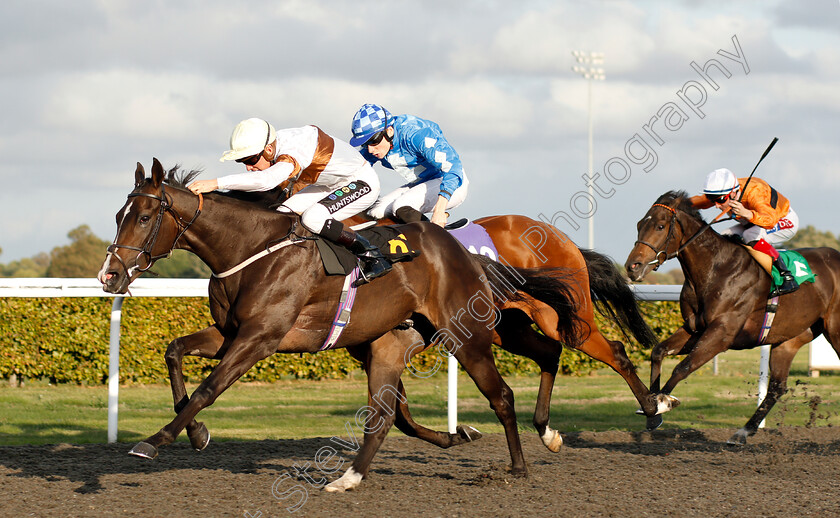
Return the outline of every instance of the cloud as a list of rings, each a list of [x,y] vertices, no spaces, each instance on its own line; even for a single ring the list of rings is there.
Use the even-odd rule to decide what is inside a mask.
[[[233,172],[233,165],[217,162],[235,122],[253,116],[268,118],[277,128],[316,124],[338,137],[348,138],[351,117],[363,102],[379,102],[395,113],[411,113],[437,121],[458,150],[471,177],[472,193],[457,214],[473,217],[495,213],[551,214],[582,188],[587,159],[587,84],[571,70],[573,49],[605,52],[606,81],[593,84],[596,171],[611,157],[623,155],[625,143],[668,102],[680,103],[676,92],[689,80],[701,80],[688,64],[717,59],[733,74],[728,79],[713,71],[721,90],[708,90],[703,119],[692,113],[681,129],[664,133],[657,167],[649,173],[637,172],[599,207],[597,239],[618,256],[630,230],[623,223],[654,196],[671,188],[696,188],[697,178],[718,166],[749,170],[773,135],[781,141],[761,170],[798,208],[803,221],[837,225],[829,212],[836,196],[840,102],[840,51],[834,20],[840,10],[838,3],[806,9],[783,2],[765,4],[704,1],[671,3],[666,6],[626,2],[451,2],[440,0],[422,3],[323,0],[279,2],[248,0],[193,2],[82,0],[78,2],[4,3],[0,9],[0,60],[4,65],[0,96],[4,116],[0,121],[0,182],[0,217],[22,223],[0,229],[4,263],[64,244],[66,232],[84,222],[105,239],[113,233],[113,216],[130,188],[137,160],[148,167],[153,155],[169,166],[202,167],[205,179]],[[731,37],[736,34],[749,64],[749,74],[716,51],[733,51]]]

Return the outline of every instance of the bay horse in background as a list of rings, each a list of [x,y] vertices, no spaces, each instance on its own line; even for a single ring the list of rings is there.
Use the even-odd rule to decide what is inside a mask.
[[[626,269],[632,281],[640,281],[649,272],[669,258],[676,256],[686,277],[679,300],[684,324],[677,332],[654,348],[651,357],[651,391],[670,395],[678,383],[718,354],[729,349],[741,350],[758,347],[770,288],[770,278],[744,247],[709,229],[685,192],[672,191],[662,195],[637,224],[638,238],[626,261]],[[814,283],[804,283],[798,291],[780,296],[775,320],[763,343],[771,345],[769,386],[767,395],[748,422],[727,441],[731,444],[745,444],[748,437],[756,433],[758,426],[785,391],[792,360],[799,349],[822,333],[840,355],[840,252],[831,248],[798,249],[817,277]],[[669,355],[687,355],[674,369],[666,384],[660,389],[661,363]]]
[[[313,237],[300,226],[298,217],[269,210],[257,210],[254,205],[217,192],[197,197],[184,188],[196,172],[179,177],[171,170],[168,175],[155,158],[149,179],[142,165],[137,163],[134,188],[116,216],[117,232],[98,277],[108,293],[127,293],[130,283],[176,247],[196,254],[214,272],[225,272],[209,279],[210,312],[215,324],[172,341],[167,350],[166,359],[177,416],[161,430],[134,446],[130,454],[153,459],[161,446],[171,444],[185,427],[193,448],[204,449],[210,438],[205,425],[194,420],[198,412],[210,404],[258,361],[275,353],[317,352],[327,338],[345,279],[325,274]],[[484,394],[504,428],[515,476],[525,476],[527,471],[519,440],[512,392],[497,371],[491,349],[492,328],[473,314],[461,315],[478,296],[492,306],[497,297],[480,262],[443,229],[432,224],[408,224],[397,228],[421,254],[410,262],[397,263],[390,274],[358,288],[353,315],[335,347],[363,346],[369,348],[368,389],[373,397],[361,449],[346,474],[326,487],[330,492],[355,488],[367,473],[373,457],[394,421],[398,382],[411,353],[403,341],[394,339],[390,331],[409,318],[424,324],[418,327],[426,342],[447,346]],[[574,342],[573,320],[566,309],[574,305],[568,288],[559,278],[538,276],[530,270],[517,269],[518,288],[552,307],[560,317],[556,331],[564,339]],[[185,353],[220,360],[189,398],[184,383],[181,360]],[[461,325],[460,346],[443,333],[453,318]],[[271,244],[273,253],[263,254]]]
[[[633,336],[644,348],[651,348],[659,341],[642,316],[633,293],[611,259],[594,251],[578,248],[571,239],[551,225],[520,215],[500,215],[481,218],[473,221],[486,231],[504,262],[516,268],[538,268],[560,272],[570,278],[574,297],[575,341],[564,340],[557,334],[556,311],[543,304],[511,304],[503,313],[502,318],[495,328],[494,343],[514,354],[527,357],[537,363],[541,372],[533,423],[544,444],[550,451],[557,452],[562,446],[562,434],[549,426],[551,398],[563,345],[573,348],[609,366],[625,380],[650,422],[662,419],[657,416],[667,405],[652,395],[638,376],[622,342],[609,340],[601,333],[594,319],[596,309],[615,324],[625,336]],[[480,436],[476,431],[459,428],[458,433],[437,432],[421,426],[412,420],[407,404],[400,399],[396,426],[407,435],[417,437],[444,448],[469,442]],[[285,182],[277,188],[261,194],[252,193],[252,201],[268,206],[276,206],[290,194],[303,188],[306,184],[296,183],[291,187]],[[343,221],[356,229],[367,225],[395,225],[397,221],[387,218],[375,222],[361,214]],[[347,351],[365,365],[366,351],[351,348]],[[530,326],[536,324],[542,333],[536,331]]]
[[[524,356],[536,362],[541,372],[533,423],[544,445],[552,452],[559,452],[563,442],[561,434],[549,426],[551,397],[564,344],[608,365],[624,379],[649,419],[655,421],[663,406],[650,392],[638,376],[622,342],[606,339],[595,322],[596,309],[615,324],[625,336],[632,336],[645,348],[653,347],[658,340],[643,318],[633,293],[611,259],[594,251],[578,248],[574,242],[553,226],[521,215],[500,215],[481,218],[473,221],[488,233],[502,261],[517,268],[538,268],[562,273],[570,278],[575,302],[576,344],[566,341],[555,332],[557,315],[553,309],[541,303],[509,305],[495,329],[494,343],[513,354]],[[430,430],[412,420],[407,403],[398,404],[397,428],[407,435],[419,438],[444,448],[475,440],[477,432],[460,428],[455,434]],[[358,215],[344,222],[357,227],[368,221],[364,216]],[[364,351],[347,350],[364,364]],[[381,225],[394,225],[396,221],[386,218],[375,223]],[[541,333],[534,330],[531,324],[536,324]]]

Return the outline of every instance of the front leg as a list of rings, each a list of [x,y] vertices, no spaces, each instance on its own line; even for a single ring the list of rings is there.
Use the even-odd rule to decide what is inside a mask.
[[[220,361],[210,374],[199,386],[181,409],[175,419],[154,435],[136,445],[129,453],[140,457],[153,458],[157,455],[158,447],[172,443],[186,426],[192,423],[200,410],[212,404],[218,396],[252,367],[256,362],[269,356],[276,351],[274,345],[284,333],[266,331],[262,329],[249,330],[243,327]]]
[[[689,348],[685,358],[677,364],[662,391],[665,394],[670,394],[679,382],[720,353],[729,349],[740,331],[738,321],[743,322],[743,317],[733,316],[727,318],[721,318],[709,324],[695,341],[689,341],[695,345]]]
[[[175,339],[168,346],[165,355],[165,359],[169,374],[171,388],[173,395],[175,413],[178,414],[187,404],[189,400],[186,390],[183,374],[183,356],[190,355],[205,358],[216,358],[223,346],[224,338],[216,326],[214,325],[192,334]],[[203,423],[192,420],[187,426],[187,431],[192,447],[198,451],[203,450],[209,443],[210,435]]]
[[[689,349],[697,342],[697,336],[690,334],[684,327],[680,327],[675,333],[665,340],[656,345],[651,352],[650,392],[659,394],[660,390],[661,368],[665,357],[680,354],[685,350]]]

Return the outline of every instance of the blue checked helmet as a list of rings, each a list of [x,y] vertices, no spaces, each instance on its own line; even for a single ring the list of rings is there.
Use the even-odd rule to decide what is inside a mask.
[[[353,136],[349,142],[352,146],[357,147],[362,145],[373,136],[386,128],[386,124],[392,119],[390,112],[381,106],[374,104],[364,104],[357,112],[354,117],[351,125],[351,129]]]

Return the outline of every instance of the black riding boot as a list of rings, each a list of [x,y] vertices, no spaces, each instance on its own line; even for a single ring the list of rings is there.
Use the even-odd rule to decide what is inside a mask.
[[[793,292],[797,290],[799,286],[794,277],[786,266],[783,260],[779,257],[773,263],[779,271],[782,279],[782,284],[775,290],[771,294],[772,296],[781,295]]]
[[[341,233],[336,242],[347,248],[357,256],[362,261],[362,277],[355,282],[356,287],[366,283],[389,272],[392,268],[391,264],[383,257],[379,248],[373,245],[364,237],[352,230],[344,229]]]
[[[399,220],[404,223],[410,223],[424,221],[429,221],[429,219],[423,215],[420,211],[412,207],[405,206],[397,209],[394,213],[395,217]]]

